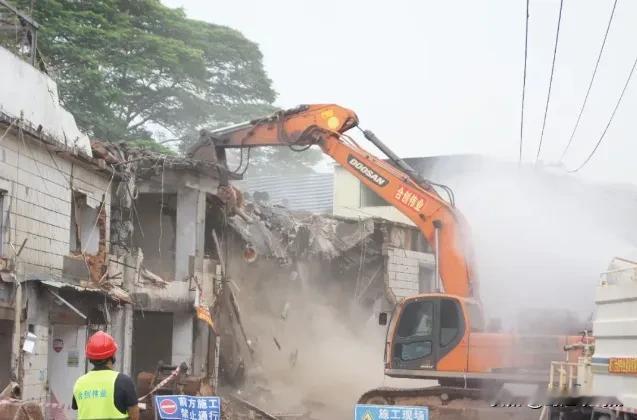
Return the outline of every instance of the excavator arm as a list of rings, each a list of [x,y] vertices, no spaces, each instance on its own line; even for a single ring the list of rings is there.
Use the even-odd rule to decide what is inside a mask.
[[[298,151],[316,144],[328,155],[386,201],[404,214],[418,226],[437,256],[436,267],[445,293],[463,297],[478,298],[477,282],[472,272],[466,224],[461,214],[438,194],[432,184],[423,179],[370,132],[364,131],[365,137],[387,155],[394,165],[375,157],[361,147],[344,133],[358,125],[358,119],[354,111],[335,105],[305,105],[292,109],[278,112],[269,117],[204,133],[202,137],[213,143],[218,160],[225,161],[225,148],[249,148],[261,146],[286,146]]]

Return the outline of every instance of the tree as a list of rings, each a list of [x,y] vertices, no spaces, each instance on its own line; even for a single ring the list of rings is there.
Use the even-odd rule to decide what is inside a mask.
[[[250,119],[268,112],[276,95],[262,65],[262,55],[257,46],[237,31],[226,27],[186,18],[182,9],[170,9],[156,0],[49,0],[36,5],[33,16],[41,25],[38,42],[41,53],[58,83],[62,103],[74,114],[79,126],[93,136],[110,141],[150,139],[153,131],[168,130],[175,138],[202,126],[216,126]],[[32,0],[17,0],[18,6],[27,11]]]

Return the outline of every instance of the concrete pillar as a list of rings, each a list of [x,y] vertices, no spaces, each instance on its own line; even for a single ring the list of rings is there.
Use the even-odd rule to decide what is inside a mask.
[[[172,365],[178,365],[182,362],[187,362],[190,372],[192,372],[193,336],[193,314],[190,312],[175,312],[173,315],[173,329],[172,352]]]
[[[122,366],[123,371],[130,375],[132,374],[132,353],[133,331],[133,309],[132,305],[126,305],[124,309],[124,319],[125,317],[124,326],[125,326],[124,333],[124,340],[126,347],[125,357],[123,361]]]
[[[178,191],[177,198],[176,233],[176,246],[175,281],[185,281],[189,276],[189,264],[190,256],[194,256],[196,251],[196,223],[199,195],[198,191],[187,188],[183,188]]]
[[[200,376],[205,376],[213,370],[210,368],[214,366],[214,362],[210,363],[209,351],[213,353],[214,349],[209,349],[211,329],[208,324],[195,318],[195,332],[193,356],[193,374]],[[217,265],[215,260],[207,259],[202,259],[202,272],[196,274],[201,284],[200,305],[210,308],[214,305],[215,275],[216,276]]]
[[[132,374],[132,354],[133,332],[133,317],[134,309],[132,304],[125,304],[118,307],[111,315],[112,330],[119,345],[119,350],[116,363],[116,369],[121,372],[129,375]],[[140,257],[130,255],[122,259],[116,270],[122,272],[122,285],[125,290],[131,291],[135,291],[135,283],[138,276],[138,269],[140,262]]]
[[[190,258],[195,257],[195,272],[201,271],[204,244],[205,210],[205,193],[201,191],[188,188],[181,188],[178,192],[177,197],[176,236],[176,256],[175,279],[178,281],[185,281],[190,275]]]
[[[48,373],[47,372],[49,343],[49,318],[48,305],[46,293],[41,286],[34,284],[29,284],[23,283],[23,289],[24,295],[28,303],[27,308],[27,318],[23,322],[21,326],[20,337],[23,337],[30,328],[37,338],[34,352],[30,354],[23,351],[20,346],[19,352],[22,356],[22,376],[19,381],[22,387],[23,398],[26,400],[45,401],[47,397],[47,391],[46,386]]]
[[[181,188],[177,193],[176,242],[176,255],[175,280],[180,281],[185,281],[192,275],[196,276],[202,282],[205,229],[206,201],[206,192],[189,188]],[[173,328],[172,364],[176,365],[182,362],[187,362],[191,373],[199,375],[205,367],[204,355],[206,351],[203,343],[207,343],[207,332],[202,332],[201,328],[195,327],[193,311],[184,313],[174,313]],[[197,361],[196,366],[192,366],[195,359]]]
[[[118,343],[119,347],[118,353],[116,357],[116,362],[115,369],[123,373],[130,375],[131,371],[132,349],[132,334],[133,320],[132,318],[133,310],[131,305],[124,305],[111,312],[111,333]]]
[[[199,376],[206,376],[207,370],[207,360],[209,333],[210,327],[204,322],[194,319],[194,334],[193,363],[192,374]]]

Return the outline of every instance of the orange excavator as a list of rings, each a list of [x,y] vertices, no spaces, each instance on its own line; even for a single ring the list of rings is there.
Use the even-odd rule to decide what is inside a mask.
[[[370,131],[363,131],[363,136],[386,155],[387,159],[381,160],[359,146],[346,132],[358,126],[359,120],[353,111],[338,105],[304,105],[249,122],[202,133],[202,137],[213,144],[216,156],[203,157],[225,162],[227,148],[249,148],[267,146],[286,146],[301,151],[315,144],[369,188],[412,220],[426,238],[435,255],[435,287],[431,292],[407,298],[396,305],[389,323],[385,348],[385,374],[392,377],[433,379],[438,381],[441,386],[416,389],[375,389],[362,396],[359,403],[408,404],[421,404],[440,408],[442,414],[454,399],[485,406],[487,391],[501,390],[502,385],[509,382],[540,384],[547,382],[549,361],[563,358],[563,347],[578,340],[574,337],[538,336],[522,336],[486,331],[482,308],[478,294],[478,284],[471,259],[471,248],[467,224],[454,204],[453,192],[447,187],[424,179],[405,162],[396,155]],[[386,314],[381,314],[381,323],[387,323]],[[497,410],[499,414],[506,415],[506,410]]]

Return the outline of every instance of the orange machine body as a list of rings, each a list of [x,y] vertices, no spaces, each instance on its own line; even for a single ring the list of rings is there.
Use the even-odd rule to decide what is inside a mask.
[[[518,335],[506,333],[484,332],[484,319],[481,306],[477,300],[446,294],[431,293],[417,295],[401,301],[396,307],[388,329],[385,351],[385,372],[388,376],[397,377],[436,379],[449,379],[488,380],[502,382],[543,383],[547,381],[546,371],[551,361],[564,359],[564,345],[579,343],[580,337],[547,335]],[[409,312],[406,308],[413,304],[425,301],[438,301],[443,300],[455,303],[458,307],[457,316],[462,318],[458,324],[456,340],[447,352],[430,359],[419,359],[416,364],[402,364],[396,348],[400,335],[398,330],[402,320]],[[566,353],[572,361],[577,361],[578,352]],[[434,312],[434,323],[438,324],[445,321],[437,318]],[[420,338],[437,342],[436,337]],[[434,333],[440,332],[442,328],[433,328]]]

